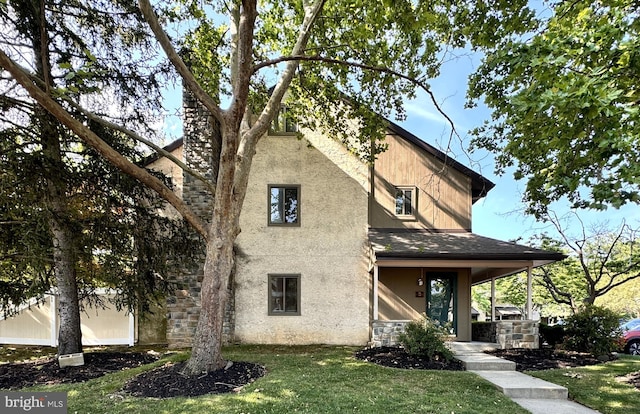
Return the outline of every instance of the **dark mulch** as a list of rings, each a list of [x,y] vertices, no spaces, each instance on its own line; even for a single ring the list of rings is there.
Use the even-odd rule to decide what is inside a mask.
[[[545,348],[538,349],[512,349],[489,351],[488,354],[516,362],[516,371],[532,371],[559,368],[567,368],[600,364],[615,357],[607,359],[599,359],[590,354]]]
[[[127,352],[95,352],[84,354],[85,365],[81,366],[60,368],[57,359],[52,357],[39,359],[35,361],[0,364],[0,389],[18,389],[34,385],[47,385],[82,382],[99,377],[111,372],[136,367],[156,361],[159,357],[150,353]]]
[[[431,360],[425,358],[409,355],[403,348],[397,347],[380,347],[376,348],[369,348],[358,351],[354,354],[356,358],[384,366],[406,369],[452,370],[463,370],[462,364],[458,360],[447,361],[442,358]]]
[[[181,396],[197,396],[207,394],[217,394],[238,391],[244,386],[265,375],[267,370],[259,365],[246,362],[232,362],[226,368],[220,369],[201,376],[185,376],[180,373],[185,363],[168,364],[137,376],[125,384],[123,391],[138,397],[146,397],[167,398]]]

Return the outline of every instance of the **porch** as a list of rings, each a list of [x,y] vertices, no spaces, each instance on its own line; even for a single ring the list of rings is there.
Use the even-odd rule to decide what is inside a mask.
[[[395,345],[406,324],[425,315],[445,325],[455,341],[468,342],[475,340],[484,340],[497,343],[501,348],[539,348],[538,323],[532,320],[531,281],[532,268],[563,259],[564,254],[536,249],[516,244],[488,238],[468,232],[442,233],[423,230],[381,229],[370,229],[369,236],[371,251],[372,298],[371,331],[371,346]],[[512,275],[526,270],[528,277],[527,303],[524,320],[496,321],[495,312],[481,339],[473,334],[471,298],[471,285]]]

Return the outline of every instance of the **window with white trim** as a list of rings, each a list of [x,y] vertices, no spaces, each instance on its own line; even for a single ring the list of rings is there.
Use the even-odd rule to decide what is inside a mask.
[[[396,187],[395,192],[395,215],[399,217],[412,217],[415,215],[416,203],[416,191],[415,187]]]
[[[288,315],[293,316],[300,315],[300,298],[301,287],[300,280],[301,276],[298,274],[268,274],[269,287],[268,296],[268,315]]]

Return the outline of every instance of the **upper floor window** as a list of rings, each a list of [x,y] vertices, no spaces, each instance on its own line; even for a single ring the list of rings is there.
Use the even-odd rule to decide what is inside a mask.
[[[269,185],[268,189],[269,195],[269,216],[268,225],[279,225],[300,226],[300,221],[299,213],[300,211],[300,185]]]
[[[283,105],[280,109],[277,115],[274,119],[272,123],[270,132],[274,134],[290,134],[298,132],[297,125],[290,112],[287,107]]]
[[[416,203],[416,192],[414,187],[396,187],[395,200],[395,216],[414,216],[415,207]]]
[[[301,295],[300,282],[300,275],[279,275],[269,274],[269,302],[268,315],[300,315],[300,299]]]

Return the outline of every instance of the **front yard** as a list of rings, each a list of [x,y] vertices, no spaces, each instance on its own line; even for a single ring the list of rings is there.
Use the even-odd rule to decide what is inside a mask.
[[[355,347],[323,347],[233,346],[225,349],[226,359],[259,363],[266,368],[268,374],[235,393],[186,398],[172,398],[164,399],[132,397],[120,391],[126,381],[138,374],[171,361],[185,360],[188,354],[181,352],[168,354],[158,361],[144,366],[114,373],[82,383],[50,386],[37,386],[38,390],[68,392],[69,413],[195,413],[199,412],[218,413],[422,413],[523,413],[527,412],[474,374],[462,371],[439,371],[405,370],[382,367],[353,358]],[[533,374],[568,387],[571,397],[587,405],[599,399],[604,405],[591,405],[603,413],[640,412],[640,392],[631,385],[618,382],[612,377],[640,371],[640,357],[626,357],[618,361],[593,367],[540,371]]]

